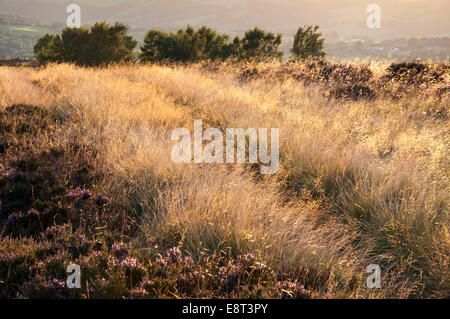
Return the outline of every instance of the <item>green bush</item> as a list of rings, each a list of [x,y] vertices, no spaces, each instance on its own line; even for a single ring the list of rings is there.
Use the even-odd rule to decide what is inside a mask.
[[[262,61],[266,60],[277,59],[281,60],[283,57],[283,52],[278,49],[282,42],[282,35],[278,34],[276,35],[270,32],[267,32],[256,27],[255,28],[246,32],[245,35],[240,44],[239,52],[242,59],[249,60],[253,60]]]
[[[324,40],[321,33],[317,32],[320,26],[316,26],[300,27],[294,37],[294,42],[293,47],[291,50],[293,60],[306,59],[316,59],[325,58],[326,54],[323,49],[324,45]]]
[[[156,30],[151,30],[145,35],[144,44],[141,48],[140,60],[143,62],[169,61],[180,62],[193,62],[203,60],[211,60],[226,59],[236,54],[235,44],[228,42],[228,35],[220,35],[214,30],[204,26],[195,31],[192,27],[188,26],[185,30],[181,29],[174,33],[167,33]]]
[[[281,44],[282,36],[261,30],[257,28],[247,31],[243,39],[236,37],[230,42],[228,35],[220,35],[214,30],[204,26],[195,31],[192,27],[188,26],[185,30],[181,29],[175,33],[168,33],[157,30],[150,30],[146,35],[143,46],[141,48],[140,61],[145,62],[172,61],[173,62],[194,62],[204,60],[224,60],[230,58],[245,60],[258,60],[281,59],[284,53],[277,49]]]
[[[45,35],[38,40],[34,47],[34,54],[40,64],[45,64],[51,62],[68,62],[83,66],[97,66],[120,62],[128,62],[134,60],[134,49],[137,45],[137,41],[127,34],[128,27],[120,23],[116,23],[111,27],[104,22],[94,24],[90,29],[84,28],[65,28],[60,35]]]

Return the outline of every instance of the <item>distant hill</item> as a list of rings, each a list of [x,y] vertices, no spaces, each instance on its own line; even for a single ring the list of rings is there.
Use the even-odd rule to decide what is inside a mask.
[[[190,24],[194,26],[205,24],[224,32],[241,32],[255,25],[292,36],[300,24],[319,24],[322,30],[328,33],[335,32],[338,36],[346,38],[367,37],[373,40],[383,40],[400,38],[450,36],[450,20],[448,16],[450,9],[450,1],[444,0],[423,1],[419,0],[376,0],[382,9],[382,28],[378,30],[368,29],[366,25],[367,13],[367,6],[375,1],[354,0],[205,0],[90,0],[0,0],[0,12],[24,16],[39,20],[48,24],[65,22],[67,16],[66,9],[67,5],[76,2],[82,6],[82,22],[88,24],[100,20],[125,22],[134,28],[148,29],[156,27],[172,30]]]
[[[38,38],[47,33],[53,34],[59,32],[61,29],[56,24],[52,25],[48,25],[36,19],[32,19],[11,14],[0,14],[0,57],[28,58],[33,56],[33,47]]]

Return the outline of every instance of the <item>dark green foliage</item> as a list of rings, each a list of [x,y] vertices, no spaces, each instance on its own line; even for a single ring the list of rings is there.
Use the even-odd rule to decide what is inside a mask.
[[[192,27],[188,26],[185,30],[181,29],[174,33],[167,33],[156,30],[152,30],[148,32],[144,40],[144,44],[141,48],[140,60],[143,62],[169,61],[178,62],[193,62],[203,60],[210,60],[225,59],[235,55],[235,46],[228,41],[228,35],[219,35],[216,31],[204,26],[195,31]]]
[[[79,65],[87,65],[88,60],[87,53],[88,55],[88,50],[87,46],[90,38],[90,33],[88,29],[84,28],[67,28],[63,30],[60,43],[61,42],[58,53],[60,51],[58,58],[62,60],[58,62],[68,62],[75,63]]]
[[[85,65],[91,66],[109,64],[119,62],[129,62],[133,60],[134,56],[133,52],[138,43],[131,36],[127,35],[128,27],[122,24],[118,23],[111,27],[104,23],[96,23],[91,29],[90,37],[86,45],[86,53],[87,59]]]
[[[278,49],[281,44],[282,40],[282,35],[280,34],[275,35],[275,33],[267,32],[256,27],[255,28],[246,32],[245,35],[240,44],[240,48],[239,53],[241,58],[247,60],[265,61],[268,60],[277,59],[281,60],[283,57],[283,52]],[[238,42],[238,39],[235,41]]]
[[[44,64],[52,62],[61,62],[62,58],[62,46],[61,37],[58,35],[51,35],[47,34],[38,39],[34,47],[34,54],[36,58],[40,64]]]
[[[306,59],[318,59],[325,58],[326,54],[323,49],[324,47],[324,40],[321,33],[317,32],[320,26],[314,26],[300,27],[294,37],[293,47],[291,50],[293,60]]]
[[[134,49],[138,44],[131,36],[127,35],[128,27],[120,23],[115,23],[112,27],[103,22],[94,24],[90,29],[84,28],[65,28],[61,35],[46,35],[38,40],[34,48],[34,53],[40,64],[45,64],[51,62],[68,62],[83,66],[99,66],[122,62],[129,62],[134,60]]]
[[[166,33],[156,30],[150,30],[146,35],[144,40],[144,44],[141,48],[140,61],[143,62],[150,62],[159,61],[164,59],[163,57],[167,55],[167,44],[169,43],[168,39],[169,35]]]
[[[227,35],[220,35],[215,31],[207,27],[202,27],[195,31],[192,27],[188,26],[185,30],[181,29],[175,33],[168,33],[156,30],[149,31],[145,37],[144,44],[141,48],[140,60],[143,62],[156,62],[160,61],[183,62],[195,62],[203,60],[224,60],[229,58],[247,60],[256,60],[261,61],[275,59],[282,59],[283,53],[277,49],[281,44],[282,39],[281,35],[276,35],[256,28],[247,32],[242,40],[237,36],[230,42]]]

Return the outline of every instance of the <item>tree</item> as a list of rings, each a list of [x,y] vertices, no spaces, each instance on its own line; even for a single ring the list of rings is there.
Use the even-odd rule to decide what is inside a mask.
[[[200,53],[201,51],[200,58],[213,60],[220,59],[224,59],[228,58],[231,54],[229,48],[231,45],[228,41],[228,36],[219,34],[214,30],[210,28],[203,26],[197,32],[196,36],[197,46]]]
[[[56,62],[60,59],[60,55],[62,50],[62,44],[61,39],[59,35],[51,35],[47,34],[42,37],[38,39],[34,47],[34,54],[36,58],[40,64],[44,64],[52,62]]]
[[[121,23],[116,22],[113,26],[109,26],[104,22],[96,23],[91,29],[89,39],[86,44],[86,60],[84,64],[89,66],[106,65],[111,63],[124,62],[129,62],[134,60],[134,48],[137,46],[138,42],[128,35],[127,36],[128,27]]]
[[[145,35],[144,44],[141,48],[140,60],[143,62],[151,62],[167,60],[170,61],[193,62],[203,60],[224,60],[229,58],[262,60],[277,59],[282,59],[283,52],[278,50],[282,40],[281,34],[276,35],[256,28],[245,33],[245,37],[241,40],[239,37],[235,37],[232,42],[227,35],[218,34],[215,30],[204,26],[195,31],[192,27],[188,26],[186,30],[180,29],[175,33],[166,33],[156,30],[151,30]]]
[[[276,35],[270,32],[267,32],[256,27],[255,28],[246,32],[244,37],[241,41],[240,47],[240,51],[241,58],[251,60],[259,60],[282,59],[283,55],[283,52],[278,50],[279,46],[281,45],[282,39],[282,35],[278,34]]]
[[[87,62],[87,57],[86,46],[89,41],[90,34],[88,28],[67,28],[62,32],[61,41],[61,45],[59,53],[60,55],[60,60],[64,62],[74,63],[80,65],[86,65],[88,61]]]
[[[137,41],[127,34],[128,27],[120,23],[116,23],[112,26],[107,25],[106,22],[96,23],[90,30],[86,28],[65,28],[62,32],[61,36],[47,34],[38,40],[34,47],[34,53],[40,64],[45,64],[49,62],[69,62],[84,66],[97,66],[120,62],[128,62],[134,60],[134,49],[137,45]]]
[[[294,40],[293,48],[291,50],[293,60],[308,59],[318,59],[322,58],[326,56],[326,54],[323,50],[324,44],[324,39],[321,37],[322,33],[317,32],[320,26],[308,26],[300,27],[295,35]]]
[[[234,45],[228,41],[228,36],[219,34],[214,30],[208,27],[204,26],[195,31],[192,27],[188,26],[185,30],[181,29],[174,33],[167,33],[157,30],[151,30],[145,35],[144,44],[141,48],[140,60],[143,62],[153,62],[166,60],[170,61],[193,62],[203,60],[209,60],[226,59],[234,54]]]
[[[165,55],[163,51],[164,43],[170,37],[166,33],[156,30],[150,30],[146,35],[144,40],[144,44],[141,48],[141,52],[139,58],[142,62],[153,62],[157,61],[162,60],[164,55]]]

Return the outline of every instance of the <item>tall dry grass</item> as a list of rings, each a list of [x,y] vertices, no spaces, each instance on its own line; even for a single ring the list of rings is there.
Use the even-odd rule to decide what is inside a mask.
[[[38,70],[0,68],[0,108],[19,103],[31,104],[53,110],[71,120],[67,130],[60,137],[62,144],[75,139],[98,150],[109,176],[98,188],[113,196],[114,204],[110,214],[123,214],[137,226],[133,241],[141,248],[154,242],[171,247],[177,243],[199,260],[218,251],[226,251],[233,255],[253,252],[277,271],[295,273],[313,292],[314,297],[374,298],[439,297],[450,289],[449,181],[450,163],[449,151],[450,133],[448,120],[430,116],[425,110],[445,102],[417,95],[397,100],[381,97],[374,100],[340,101],[324,97],[321,85],[305,86],[295,79],[265,78],[243,81],[237,68],[221,66],[210,71],[201,65],[179,66],[119,66],[102,69],[88,69],[67,65],[52,65]],[[193,128],[193,119],[202,119],[205,127],[271,127],[280,128],[280,171],[273,176],[256,177],[249,165],[174,164],[170,158],[172,130],[179,127]],[[382,267],[382,289],[367,289],[365,267],[375,263]],[[382,76],[385,65],[372,65],[375,75]]]

